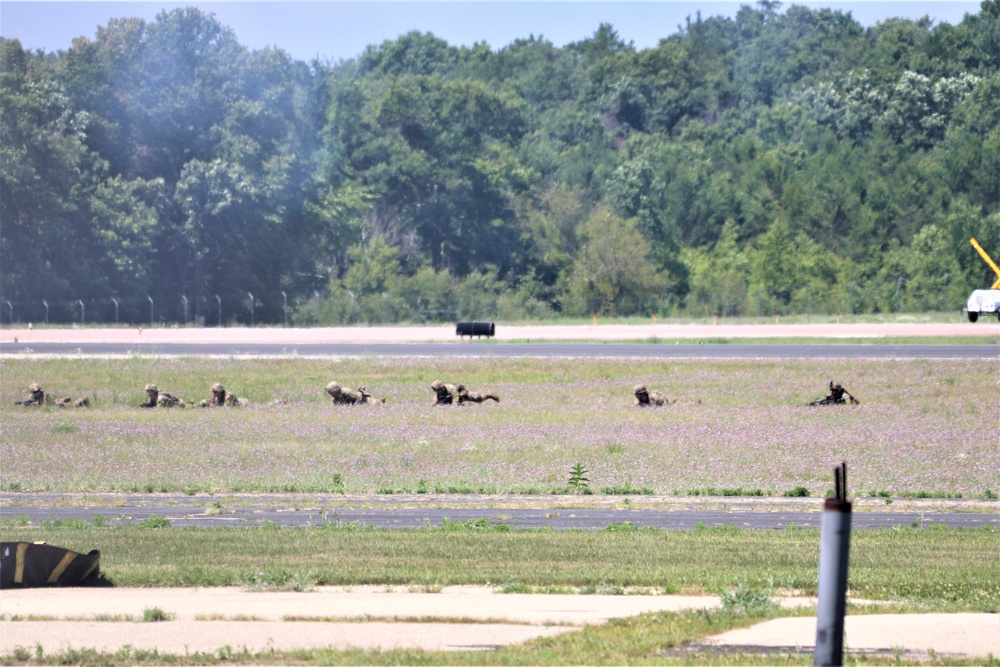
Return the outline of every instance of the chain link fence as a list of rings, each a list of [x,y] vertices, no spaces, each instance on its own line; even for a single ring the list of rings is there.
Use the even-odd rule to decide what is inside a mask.
[[[453,322],[462,320],[517,321],[543,321],[556,318],[635,317],[660,319],[681,318],[710,319],[744,317],[768,318],[788,316],[850,315],[919,312],[962,312],[969,294],[947,277],[912,285],[901,279],[839,285],[824,290],[808,284],[783,293],[767,290],[752,292],[737,287],[679,295],[671,293],[646,298],[622,297],[611,301],[568,297],[557,304],[516,293],[443,295],[355,294],[346,290],[290,298],[284,291],[260,297],[250,292],[215,294],[195,299],[185,296],[133,298],[0,300],[0,323],[9,324],[156,326],[327,326]]]

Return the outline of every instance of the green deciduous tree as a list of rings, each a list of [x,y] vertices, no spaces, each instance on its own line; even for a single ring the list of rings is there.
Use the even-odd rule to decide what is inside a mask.
[[[570,285],[569,309],[580,306],[590,310],[605,313],[640,311],[640,304],[654,303],[663,297],[673,284],[671,277],[657,267],[651,256],[651,249],[634,218],[621,218],[605,208],[599,208],[591,214],[578,231],[582,243],[573,264]]]

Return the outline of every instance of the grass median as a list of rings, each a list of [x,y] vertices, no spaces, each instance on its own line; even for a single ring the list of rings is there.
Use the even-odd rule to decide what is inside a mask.
[[[103,573],[117,586],[135,587],[178,586],[266,586],[276,590],[327,585],[370,585],[413,586],[425,591],[449,585],[487,585],[506,592],[661,593],[718,595],[739,582],[754,588],[768,587],[787,594],[816,595],[819,530],[752,531],[726,527],[678,531],[636,528],[627,524],[613,525],[602,531],[523,530],[470,521],[412,530],[383,530],[348,524],[301,529],[258,528],[169,528],[165,521],[150,520],[136,526],[103,527],[86,524],[0,528],[3,541],[42,540],[78,551],[101,550]],[[923,605],[932,610],[1000,611],[1000,582],[995,578],[1000,532],[991,528],[974,530],[911,528],[855,531],[851,540],[851,597]]]

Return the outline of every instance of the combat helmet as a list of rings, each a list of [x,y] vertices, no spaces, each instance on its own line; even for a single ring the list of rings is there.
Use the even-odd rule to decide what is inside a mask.
[[[431,388],[436,391],[440,390],[440,389],[444,388],[444,383],[440,380],[436,380],[431,384]]]
[[[156,385],[152,384],[147,384],[145,388],[146,393],[155,392],[159,393],[158,392]]]
[[[29,387],[29,392],[33,393],[42,391],[40,385],[37,383],[31,383]]]
[[[215,383],[211,388],[211,392],[214,393],[223,393],[226,391],[225,390],[224,386],[220,383]]]
[[[634,389],[634,393],[637,394],[642,394],[647,393],[646,387],[643,385],[636,385]]]
[[[329,383],[326,387],[326,392],[332,395],[341,393],[341,389],[340,384],[334,381]]]

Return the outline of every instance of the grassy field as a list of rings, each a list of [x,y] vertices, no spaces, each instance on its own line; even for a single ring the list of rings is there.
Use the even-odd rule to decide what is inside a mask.
[[[513,530],[477,522],[448,524],[417,530],[383,530],[336,524],[306,529],[252,528],[170,528],[152,519],[134,527],[106,527],[82,524],[32,526],[0,525],[3,541],[44,541],[84,552],[100,545],[103,573],[117,586],[259,586],[265,582],[275,589],[321,585],[404,585],[430,590],[447,585],[489,585],[508,592],[537,592],[721,594],[738,582],[755,589],[773,588],[775,593],[816,595],[819,530],[752,531],[726,527],[673,532],[615,524],[602,531]],[[852,536],[850,593],[852,597],[906,603],[936,610],[1000,611],[1000,581],[996,576],[1000,530],[933,529],[855,530]]]
[[[995,498],[1000,489],[1000,451],[994,439],[1000,415],[995,364],[972,361],[888,359],[707,360],[446,358],[252,359],[155,358],[138,356],[112,359],[3,358],[0,394],[0,458],[6,462],[3,490],[249,492],[276,491],[553,493],[567,491],[572,468],[579,464],[587,470],[588,492],[628,491],[664,494],[741,492],[779,495],[797,490],[823,496],[832,485],[832,469],[843,460],[849,465],[852,495],[875,495]],[[140,410],[147,382],[194,402],[208,396],[211,383],[220,382],[253,405],[239,409]],[[502,402],[432,409],[432,380],[464,383],[473,391],[497,391]],[[59,397],[90,397],[91,409],[17,408],[32,381]],[[386,405],[332,407],[322,389],[332,379],[348,386],[364,385]],[[862,405],[810,408],[804,404],[825,394],[828,380],[841,381]],[[632,406],[632,387],[640,382],[678,402],[662,408],[640,411]]]

